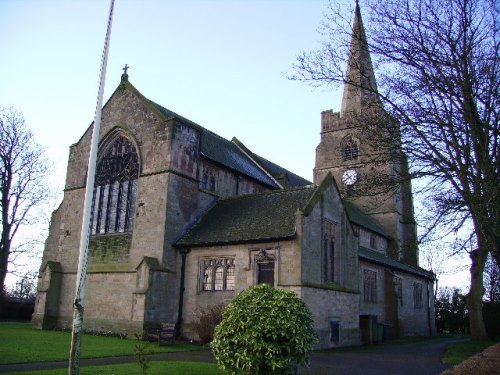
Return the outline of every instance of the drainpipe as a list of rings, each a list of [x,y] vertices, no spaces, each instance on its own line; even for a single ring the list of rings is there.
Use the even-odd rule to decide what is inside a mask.
[[[180,331],[183,318],[183,305],[184,293],[185,287],[184,289],[185,277],[186,257],[190,250],[191,249],[181,249],[180,252],[182,257],[181,262],[181,274],[179,294],[178,315],[176,326],[175,336],[178,337],[180,336]]]

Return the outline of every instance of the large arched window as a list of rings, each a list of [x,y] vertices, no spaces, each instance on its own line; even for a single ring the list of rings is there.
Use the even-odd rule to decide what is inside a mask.
[[[118,135],[105,145],[98,159],[95,181],[93,209],[92,230],[92,234],[100,234],[132,231],[136,195],[137,189],[137,181],[139,173],[139,160],[135,146],[124,135]]]
[[[343,140],[342,145],[342,160],[344,161],[357,160],[358,156],[358,144],[355,139],[351,136],[348,136]]]

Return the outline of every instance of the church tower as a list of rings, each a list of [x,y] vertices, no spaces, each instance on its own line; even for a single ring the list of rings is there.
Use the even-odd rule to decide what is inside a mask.
[[[411,186],[409,181],[399,178],[406,175],[408,171],[407,159],[399,147],[400,139],[398,126],[390,128],[382,125],[384,121],[392,121],[376,94],[377,86],[358,1],[356,3],[346,78],[340,112],[324,111],[321,116],[321,140],[316,149],[316,161],[314,171],[314,182],[319,184],[328,172],[332,173],[344,199],[350,202],[382,227],[391,238],[387,252],[390,257],[411,265],[418,266],[418,255]]]

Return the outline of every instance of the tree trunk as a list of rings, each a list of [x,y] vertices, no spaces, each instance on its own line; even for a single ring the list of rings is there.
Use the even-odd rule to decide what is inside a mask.
[[[470,270],[471,276],[470,292],[466,296],[466,300],[469,313],[469,323],[471,338],[473,340],[487,340],[488,338],[484,323],[482,309],[482,299],[484,291],[483,282],[483,273],[487,256],[487,251],[480,247],[478,250],[475,250],[470,253],[470,257],[472,262]]]
[[[0,298],[4,299],[3,298],[6,292],[5,285],[5,280],[7,275],[8,267],[8,261],[10,253],[10,243],[9,239],[10,231],[8,227],[5,224],[2,229],[2,237],[0,245]]]

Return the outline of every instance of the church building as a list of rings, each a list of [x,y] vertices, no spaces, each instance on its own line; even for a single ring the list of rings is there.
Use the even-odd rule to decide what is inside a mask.
[[[268,283],[274,287],[293,291],[306,303],[313,315],[320,348],[356,345],[409,335],[430,335],[435,332],[433,289],[434,275],[418,266],[418,252],[410,182],[402,180],[394,188],[381,191],[375,187],[366,186],[372,175],[403,174],[407,169],[407,162],[401,151],[378,159],[372,131],[359,122],[360,115],[383,116],[383,110],[375,94],[376,84],[360,12],[357,4],[347,74],[353,85],[345,85],[341,112],[326,111],[322,113],[320,143],[317,148],[313,182],[309,181],[251,151],[239,139],[228,140],[144,97],[123,74],[119,85],[103,108],[94,192],[85,302],[84,329],[88,331],[133,335],[165,322],[177,324],[178,335],[197,340],[195,325],[200,313],[215,305],[229,303],[238,293],[257,283]],[[71,328],[87,168],[93,124],[70,149],[63,201],[53,214],[39,274],[38,295],[32,321],[37,328]]]

